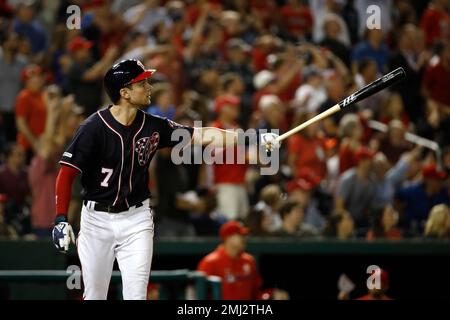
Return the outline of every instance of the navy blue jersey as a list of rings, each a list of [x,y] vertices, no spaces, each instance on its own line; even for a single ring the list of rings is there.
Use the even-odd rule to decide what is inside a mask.
[[[150,193],[148,189],[148,182],[149,178],[148,169],[150,162],[158,149],[175,146],[179,141],[171,141],[172,132],[177,129],[186,129],[192,137],[193,128],[180,125],[168,119],[150,115],[139,109],[132,124],[128,126],[124,126],[115,119],[110,111],[111,106],[93,114],[80,125],[68,148],[60,160],[60,164],[72,167],[81,172],[82,194],[83,199],[95,201],[110,206],[123,205],[132,206],[150,197]]]

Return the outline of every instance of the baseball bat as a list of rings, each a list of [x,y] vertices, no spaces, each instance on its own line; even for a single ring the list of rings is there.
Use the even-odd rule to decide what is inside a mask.
[[[397,83],[407,77],[404,69],[400,67],[372,82],[344,99],[337,104],[308,120],[296,127],[292,129],[277,137],[277,141],[279,142],[298,132],[302,130],[308,126],[325,118],[337,112],[378,92]]]

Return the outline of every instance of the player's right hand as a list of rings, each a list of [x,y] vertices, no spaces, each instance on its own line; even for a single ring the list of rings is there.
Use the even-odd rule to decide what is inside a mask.
[[[270,133],[265,133],[261,134],[260,139],[260,143],[266,148],[266,152],[270,152],[274,150],[275,149],[279,149],[280,147],[280,142],[277,140],[278,136],[277,134],[269,132]]]
[[[62,220],[57,218],[56,222],[55,220],[55,225],[53,229],[52,234],[53,241],[56,247],[60,252],[65,253],[68,251],[71,242],[75,243],[75,236],[72,228],[70,224],[66,221],[60,221]]]

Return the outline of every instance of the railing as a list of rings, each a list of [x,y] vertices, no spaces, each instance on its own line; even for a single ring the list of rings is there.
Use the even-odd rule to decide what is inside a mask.
[[[193,284],[195,288],[196,295],[196,299],[201,300],[209,298],[216,300],[221,300],[221,281],[220,277],[208,276],[200,272],[182,269],[180,270],[164,270],[152,271],[150,277],[150,282],[167,284],[172,283]],[[0,270],[0,282],[9,283],[32,283],[65,282],[72,273],[60,270]],[[120,271],[112,271],[111,283],[121,285],[121,275]],[[121,290],[119,290],[119,298],[121,298]]]

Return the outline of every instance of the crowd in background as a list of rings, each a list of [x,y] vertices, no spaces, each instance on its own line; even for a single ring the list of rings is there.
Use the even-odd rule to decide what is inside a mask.
[[[156,214],[156,236],[216,236],[221,224],[229,220],[241,220],[249,227],[251,235],[265,237],[399,239],[409,237],[446,238],[450,236],[450,146],[450,1],[366,0],[212,0],[208,1],[108,0],[0,0],[0,237],[35,239],[49,236],[55,213],[54,188],[60,157],[79,124],[88,116],[108,104],[102,85],[103,75],[114,63],[124,59],[139,59],[149,68],[158,69],[152,79],[152,102],[146,111],[188,125],[201,120],[203,125],[228,129],[251,128],[285,132],[335,104],[380,76],[402,66],[408,75],[405,81],[307,128],[284,141],[280,150],[281,168],[275,175],[260,175],[260,166],[245,164],[173,164],[170,150],[160,150],[151,165],[151,188]],[[69,215],[72,225],[79,227],[81,185],[79,181],[73,191]],[[381,29],[368,29],[366,23],[370,15],[366,10],[371,3],[380,7]],[[74,3],[81,8],[80,29],[69,29],[67,8]],[[436,142],[440,149],[436,152],[405,138],[406,131]]]

